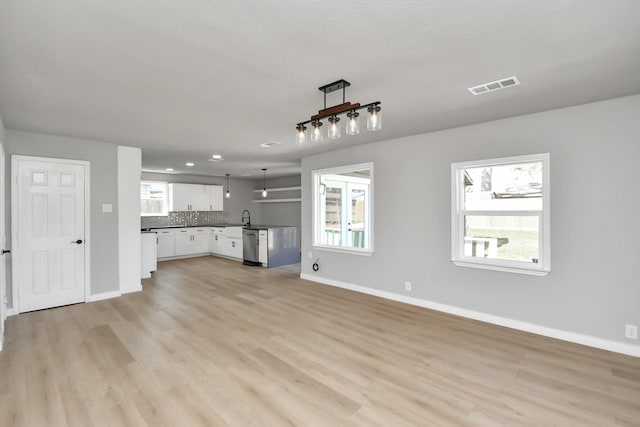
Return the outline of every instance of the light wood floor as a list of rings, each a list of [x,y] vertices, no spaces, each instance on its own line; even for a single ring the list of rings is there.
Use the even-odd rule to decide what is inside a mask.
[[[244,267],[232,261],[207,257],[161,263],[153,278],[145,281],[143,292],[109,300],[18,315],[8,319],[5,351],[0,354],[0,426],[255,426],[537,426],[640,426],[640,359],[628,357],[451,316],[415,307],[300,280],[292,271]]]

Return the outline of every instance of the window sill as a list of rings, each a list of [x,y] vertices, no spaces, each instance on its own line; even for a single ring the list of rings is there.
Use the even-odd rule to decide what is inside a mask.
[[[536,270],[523,268],[502,266],[480,263],[469,262],[456,260],[452,260],[452,263],[457,266],[483,269],[499,271],[507,272],[530,275],[539,276],[544,276],[548,275],[550,271],[548,271],[537,269]]]
[[[323,246],[317,246],[312,246],[314,250],[318,250],[330,252],[336,252],[340,253],[356,255],[361,256],[370,256],[373,254],[373,250],[356,249],[343,247],[326,246],[322,245]]]

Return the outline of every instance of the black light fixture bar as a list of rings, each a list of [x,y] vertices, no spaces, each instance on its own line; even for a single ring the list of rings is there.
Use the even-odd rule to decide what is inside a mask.
[[[316,115],[310,117],[312,119],[297,123],[299,126],[303,126],[312,122],[318,120],[335,115],[341,114],[345,112],[352,111],[358,111],[373,106],[377,106],[381,104],[380,100],[364,105],[347,103],[338,105],[327,109],[322,110]]]

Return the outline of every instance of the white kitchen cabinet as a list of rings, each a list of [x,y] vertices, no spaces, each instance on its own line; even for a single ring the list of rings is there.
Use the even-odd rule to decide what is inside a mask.
[[[258,255],[259,261],[264,267],[268,267],[268,230],[259,230],[258,239]]]
[[[157,258],[164,258],[171,257],[175,256],[175,241],[174,230],[160,229],[155,229],[151,231],[155,231],[157,236]]]
[[[242,235],[242,227],[225,227],[224,232],[225,239],[224,248],[222,255],[234,258],[241,259],[243,258]]]
[[[192,254],[192,236],[188,228],[180,228],[175,230],[175,254],[176,256]]]
[[[234,258],[243,259],[243,245],[242,238],[231,238],[227,237],[225,242],[227,247],[227,252],[226,256]]]
[[[175,230],[175,256],[202,254],[209,252],[209,245],[208,228],[204,227],[199,228],[195,227],[189,228],[179,228]]]
[[[223,186],[215,185],[209,185],[207,186],[209,202],[208,211],[223,211],[224,197],[224,191]]]
[[[191,229],[193,238],[192,237],[193,248],[194,254],[198,254],[209,253],[209,227],[198,227]]]
[[[169,186],[169,211],[204,211],[208,210],[209,204],[209,193],[206,185],[172,183]]]
[[[224,234],[224,227],[212,227],[210,234],[210,246],[209,250],[212,254],[217,255],[223,255],[224,250],[225,248],[225,244],[226,238]]]
[[[141,278],[151,278],[151,273],[157,269],[157,235],[153,232],[146,232],[141,234]]]
[[[223,211],[223,187],[215,185],[183,184],[179,183],[171,183],[169,186],[169,211]]]

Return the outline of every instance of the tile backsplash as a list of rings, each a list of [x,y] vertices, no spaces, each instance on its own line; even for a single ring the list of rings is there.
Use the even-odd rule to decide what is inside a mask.
[[[168,226],[201,226],[217,224],[223,224],[228,222],[228,213],[224,211],[179,211],[175,212],[169,212],[168,216],[145,216],[141,217],[141,228],[148,228]]]

